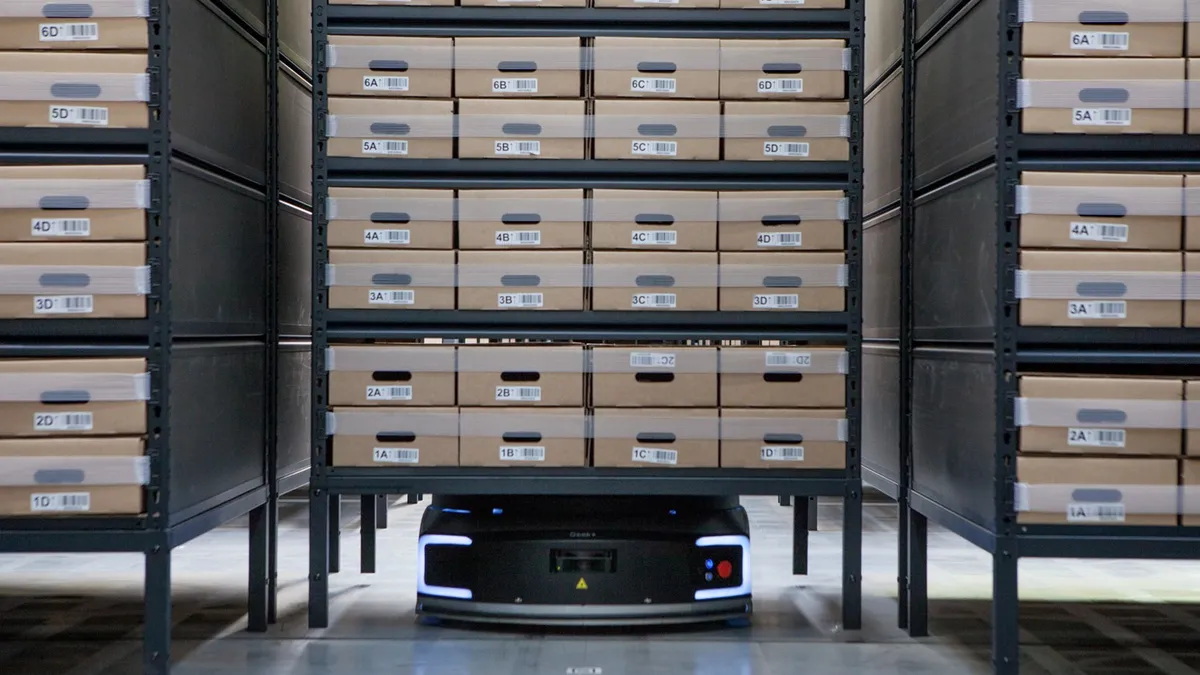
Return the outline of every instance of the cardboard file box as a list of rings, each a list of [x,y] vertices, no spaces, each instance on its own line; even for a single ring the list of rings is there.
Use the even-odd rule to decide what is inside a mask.
[[[840,253],[720,253],[720,311],[806,311],[839,312],[845,310],[845,255]]]
[[[595,159],[642,159],[719,160],[721,145],[721,109],[719,101],[706,101],[599,100],[595,102]]]
[[[690,9],[716,9],[719,5],[719,0],[593,0],[593,6],[600,8],[641,8],[645,7],[662,9],[667,8]]]
[[[1131,249],[1176,250],[1181,240],[1182,177],[1177,175],[1039,172],[1021,173],[1021,185],[1016,189],[1020,216],[1020,242],[1023,247],[1040,248]]]
[[[714,251],[717,244],[717,192],[595,189],[592,194],[592,246],[594,250],[645,250]]]
[[[585,155],[586,117],[584,100],[541,100],[533,101],[473,99],[459,101],[459,158],[499,158],[582,159]]]
[[[1184,424],[1188,427],[1185,432],[1185,454],[1192,458],[1200,459],[1200,380],[1188,380],[1184,382],[1185,414]]]
[[[845,42],[841,40],[742,40],[722,39],[720,43],[720,91],[722,100],[773,99],[805,99],[838,100],[846,98],[846,73],[848,66]]]
[[[124,435],[139,435],[146,433],[146,405],[149,389],[146,360],[137,358],[124,359],[46,359],[0,360],[0,437]]]
[[[456,404],[456,372],[455,347],[435,345],[339,345],[328,348],[327,356],[329,403],[335,406],[452,406]]]
[[[455,6],[455,0],[330,0],[329,4],[334,5],[386,6]]]
[[[1125,0],[1086,0],[1074,3],[1036,3],[1026,10],[1022,30],[1022,55],[1029,56],[1110,57],[1183,57],[1185,8],[1183,2],[1147,3]]]
[[[1022,132],[1034,134],[1181,134],[1184,130],[1186,99],[1185,63],[1183,59],[1109,59],[1027,58],[1022,61],[1022,79],[1019,83],[1018,107],[1022,109]]]
[[[719,417],[716,409],[596,409],[594,416],[594,467],[681,468],[714,468],[719,466]]]
[[[1181,524],[1186,527],[1192,527],[1200,525],[1200,459],[1187,459],[1182,462],[1183,504],[1183,512]]]
[[[353,467],[456,466],[459,462],[459,415],[456,407],[441,407],[396,409],[380,408],[348,408],[340,407],[333,410],[332,447],[332,466]]]
[[[755,251],[772,252],[793,250],[812,251],[844,251],[847,205],[844,193],[837,191],[802,191],[746,192],[724,191],[719,194],[719,220],[718,229],[719,247],[721,251]]]
[[[524,407],[529,406],[582,407],[584,403],[584,373],[586,369],[585,353],[582,346],[462,346],[459,351],[459,403],[464,406]]]
[[[720,399],[725,407],[755,408],[839,408],[845,405],[846,352],[838,348],[804,346],[800,347],[725,347],[720,349]]]
[[[505,466],[529,468],[544,467],[581,467],[587,465],[586,418],[583,408],[544,408],[535,410],[516,408],[461,408],[461,443],[460,458],[462,466]]]
[[[846,426],[844,409],[753,409],[724,407],[721,412],[721,467],[733,468],[822,469],[843,469],[846,462]]]
[[[719,95],[719,41],[714,39],[688,39],[609,37],[596,37],[594,48],[594,95],[598,98],[662,98],[717,99]]]
[[[1189,107],[1186,113],[1186,126],[1188,134],[1200,133],[1200,104],[1194,101],[1195,92],[1200,91],[1200,59],[1192,58],[1187,60],[1188,88],[1187,98]]]
[[[585,199],[583,190],[461,190],[458,197],[459,250],[484,249],[567,249],[584,250]]]
[[[849,106],[843,102],[729,102],[724,105],[725,160],[814,161],[847,161],[849,157]]]
[[[149,81],[147,73],[148,62],[146,54],[54,53],[10,53],[0,53],[0,127],[137,128],[147,128],[149,121]]]
[[[34,3],[23,3],[25,7],[0,8],[0,50],[63,50],[78,51],[111,50],[145,51],[148,47],[149,29],[144,10],[139,12],[136,3],[124,3],[123,7],[108,7],[99,11],[88,3],[59,3],[48,0],[41,7],[36,7]]]
[[[1175,253],[1113,251],[1109,252],[1074,251],[1021,251],[1016,293],[1020,299],[1020,323],[1027,326],[1128,326],[1179,327],[1182,321],[1182,254]]]
[[[1043,457],[1017,456],[1017,484],[1015,492],[1018,522],[1028,524],[1141,525],[1173,526],[1177,523],[1179,507],[1178,495],[1179,463],[1177,459],[1064,457]]]
[[[449,99],[452,95],[453,51],[453,39],[436,37],[348,36],[330,36],[327,51],[328,70],[327,79],[330,96],[408,97]]]
[[[145,296],[149,291],[149,270],[146,264],[146,247],[140,243],[57,243],[0,244],[0,318],[27,318],[46,319],[69,318],[142,318],[146,316]]]
[[[1184,222],[1184,231],[1185,251],[1200,251],[1200,175],[1187,175],[1184,180],[1185,191],[1184,202],[1185,217]]]
[[[591,351],[592,371],[592,404],[597,408],[656,407],[711,408],[718,404],[718,355],[715,347],[647,346],[632,347],[596,346]]]
[[[383,188],[335,188],[329,188],[327,237],[329,247],[348,248],[444,249],[454,249],[455,198],[453,190],[397,189]]]
[[[144,241],[146,237],[145,207],[149,198],[144,166],[98,166],[20,166],[0,167],[0,242]]]
[[[584,278],[583,253],[579,251],[464,251],[459,254],[459,282],[458,303],[461,310],[565,310],[582,311],[584,307]]]
[[[489,37],[469,38],[460,37],[455,39],[455,94],[461,98],[498,97],[539,98],[579,98],[582,94],[582,46],[579,39],[570,37],[520,38]]]
[[[713,253],[670,252],[666,253],[631,252],[595,252],[593,256],[593,283],[592,304],[594,310],[716,311],[718,278],[717,255]]]
[[[1184,326],[1189,327],[1200,327],[1200,253],[1189,252],[1184,255],[1185,267],[1184,300]]]
[[[327,119],[328,155],[333,157],[449,159],[453,157],[454,137],[454,105],[453,101],[361,98],[338,98],[329,100],[329,115]]]
[[[0,440],[0,516],[135,515],[144,513],[142,484],[146,471],[144,443],[140,437],[117,437],[113,438],[62,439],[50,438],[11,440]]]
[[[720,9],[786,9],[792,11],[808,9],[845,9],[847,0],[720,0]]]
[[[581,8],[587,6],[587,0],[461,0],[459,4],[463,6],[519,7],[574,7]]]
[[[330,262],[326,281],[329,286],[328,301],[330,309],[455,309],[455,253],[451,251],[412,251],[332,249],[329,255]]]

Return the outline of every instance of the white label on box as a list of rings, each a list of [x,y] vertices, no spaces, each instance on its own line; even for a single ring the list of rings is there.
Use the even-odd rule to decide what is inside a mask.
[[[31,497],[30,508],[32,512],[83,512],[90,511],[90,493],[84,492],[74,492],[72,493],[33,493]]]
[[[39,24],[39,41],[46,42],[99,41],[99,23],[59,23],[57,24]]]
[[[677,450],[654,448],[632,447],[632,461],[645,463],[673,465],[677,464],[678,454]]]
[[[631,79],[631,92],[638,92],[661,93],[676,93],[676,79],[672,78],[655,78],[635,77]]]
[[[408,464],[414,464],[419,463],[419,458],[420,452],[418,448],[381,448],[377,447],[373,449],[373,461],[377,463]]]
[[[544,446],[499,446],[499,459],[502,461],[534,461],[538,462],[545,461],[546,454],[546,450]]]
[[[387,141],[371,140],[367,139],[362,141],[362,154],[387,155],[398,155],[403,156],[408,154],[408,140],[391,140]]]
[[[33,218],[31,224],[31,236],[38,237],[90,237],[90,218],[51,219]]]
[[[396,305],[411,305],[415,303],[415,290],[392,290],[370,289],[368,298],[369,304]]]
[[[94,312],[94,295],[71,295],[69,296],[34,296],[34,314],[85,314]]]
[[[664,230],[648,231],[634,230],[631,235],[631,241],[632,245],[664,245],[669,246],[677,244],[677,232],[672,230]]]
[[[89,412],[59,413],[49,412],[38,412],[34,414],[33,427],[35,431],[89,431],[93,429],[94,422],[93,413]]]
[[[1071,48],[1077,50],[1128,51],[1130,44],[1130,32],[1107,32],[1073,31],[1071,35]]]
[[[537,78],[520,78],[518,79],[493,79],[492,88],[493,92],[502,93],[538,93],[538,82]]]
[[[510,231],[503,230],[495,232],[495,245],[500,246],[536,246],[541,244],[541,235],[540,231]]]
[[[1068,442],[1069,446],[1089,447],[1124,448],[1126,444],[1126,431],[1121,429],[1076,428],[1068,428]]]
[[[405,92],[409,90],[409,77],[405,76],[364,76],[363,81],[363,89],[367,91],[386,91]]]
[[[59,124],[68,124],[92,126],[109,126],[109,110],[105,107],[87,107],[50,105],[49,110],[49,122]]]
[[[757,244],[761,247],[800,247],[802,244],[802,234],[799,232],[784,232],[764,233],[766,232],[757,234]]]
[[[544,306],[544,293],[498,293],[497,306],[501,308],[540,308]]]
[[[494,146],[496,156],[540,156],[540,141],[501,141],[497,140]]]
[[[673,141],[647,141],[633,140],[631,150],[633,155],[658,156],[677,156],[677,142]]]
[[[636,368],[675,368],[676,356],[674,353],[651,352],[634,352],[630,354],[629,366]]]
[[[631,305],[634,308],[675,308],[677,305],[677,296],[673,293],[657,293],[653,294],[633,294]]]
[[[1069,301],[1068,306],[1068,318],[1086,320],[1091,319],[1095,320],[1104,319],[1127,319],[1127,303],[1123,301]]]
[[[1127,519],[1124,504],[1096,504],[1070,503],[1067,507],[1067,521],[1072,522],[1123,522]]]
[[[807,352],[767,352],[765,356],[765,365],[769,367],[796,367],[807,368],[812,366],[812,354]]]
[[[810,144],[806,142],[780,142],[766,141],[764,144],[764,156],[793,157],[808,157],[810,153]]]
[[[1116,243],[1127,243],[1129,239],[1129,226],[1124,224],[1110,224],[1086,222],[1070,222],[1070,239],[1074,240]]]
[[[755,294],[753,298],[752,307],[755,309],[799,309],[799,298],[798,294]]]
[[[1073,124],[1077,126],[1130,126],[1132,122],[1132,108],[1103,108],[1085,109],[1075,108],[1073,112]]]
[[[504,401],[537,402],[542,400],[541,390],[541,386],[497,386],[495,393],[495,401]]]
[[[364,230],[364,244],[407,245],[411,243],[411,230],[389,229],[384,230],[376,229]]]
[[[782,79],[758,79],[757,89],[759,93],[774,94],[782,94],[803,93],[803,78],[784,78]]]
[[[370,401],[411,401],[413,397],[413,387],[410,385],[394,385],[386,386],[372,385],[366,387],[366,398]]]
[[[803,446],[762,446],[760,456],[762,461],[804,461],[804,450]]]

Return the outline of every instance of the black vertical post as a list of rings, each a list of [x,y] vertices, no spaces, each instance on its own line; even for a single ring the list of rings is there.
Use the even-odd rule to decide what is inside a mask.
[[[269,504],[264,504],[250,511],[249,516],[249,565],[248,614],[247,631],[252,632],[266,632],[269,619],[268,594],[269,540],[268,517]]]
[[[376,525],[377,529],[388,529],[388,524],[389,508],[390,504],[388,495],[378,495],[375,502],[376,516]]]
[[[309,534],[310,563],[308,611],[310,628],[327,628],[329,623],[329,603],[328,592],[329,588],[330,560],[329,512],[330,498],[329,493],[312,487],[309,499]]]
[[[144,595],[145,605],[144,616],[143,665],[144,675],[168,675],[170,667],[172,620],[171,593],[171,553],[164,537],[145,554]]]
[[[924,637],[929,634],[928,623],[927,545],[927,521],[924,515],[919,513],[909,505],[901,516],[909,521],[907,550],[909,555],[909,561],[907,567],[908,614],[906,618],[908,632],[911,637]]]
[[[861,572],[862,568],[862,493],[861,486],[852,486],[848,487],[848,492],[845,499],[843,531],[843,622],[843,630],[861,630],[862,616]]]
[[[278,623],[278,570],[279,552],[278,548],[279,530],[279,521],[278,494],[275,492],[266,507],[268,547],[267,559],[268,563],[267,578],[267,620],[268,624]]]
[[[808,504],[807,515],[807,527],[809,531],[817,531],[819,518],[818,513],[818,497],[809,497],[807,500]]]
[[[909,570],[910,558],[910,492],[912,469],[912,430],[911,399],[913,387],[912,373],[914,356],[913,273],[914,260],[913,251],[915,203],[915,128],[916,65],[915,54],[916,26],[916,3],[907,2],[903,14],[903,38],[901,58],[902,77],[901,182],[900,298],[899,372],[900,384],[898,400],[900,428],[898,468],[898,544],[897,567],[898,593],[898,627],[909,628],[910,608]]]
[[[809,499],[802,497],[797,497],[793,509],[793,542],[792,575],[808,575],[808,561],[809,539],[808,514],[811,503]]]
[[[360,571],[365,574],[376,573],[376,521],[378,500],[376,495],[361,495],[360,533]]]
[[[1018,558],[1015,551],[1006,546],[1011,542],[997,541],[998,548],[993,555],[992,646],[993,668],[994,675],[1019,675],[1019,627]]]
[[[341,531],[340,527],[341,515],[341,494],[329,494],[328,505],[329,574],[340,573],[340,539]]]

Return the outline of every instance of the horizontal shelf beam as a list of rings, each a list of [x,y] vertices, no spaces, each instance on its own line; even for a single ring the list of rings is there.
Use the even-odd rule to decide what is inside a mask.
[[[1118,559],[1200,559],[1200,527],[1147,527],[1143,526],[1025,525],[1019,527],[1018,552],[1021,557]]]
[[[18,340],[24,338],[100,338],[110,340],[126,338],[147,340],[149,335],[150,321],[143,319],[0,319],[0,339],[9,340]]]
[[[969,542],[990,553],[994,552],[996,543],[996,537],[995,533],[914,490],[909,490],[909,497],[910,507],[936,524],[956,534]]]
[[[77,151],[87,146],[94,146],[99,150],[111,150],[115,148],[124,148],[134,151],[140,149],[142,154],[147,154],[152,137],[149,129],[103,128],[46,128],[0,127],[0,151],[5,152],[24,150],[32,148],[67,149]]]
[[[1182,347],[1200,350],[1200,328],[1140,328],[1071,326],[1067,327],[1020,327],[1017,332],[1016,340],[1021,349],[1042,346],[1067,346],[1084,351],[1100,346],[1119,346],[1137,350],[1150,351],[1157,347]]]
[[[895,480],[869,467],[864,464],[861,469],[862,478],[864,485],[868,486],[882,493],[889,498],[897,502],[901,493],[900,484]]]

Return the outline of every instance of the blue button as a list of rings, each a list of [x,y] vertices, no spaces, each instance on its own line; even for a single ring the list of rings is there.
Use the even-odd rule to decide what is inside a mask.
[[[705,580],[711,582],[713,578],[713,576],[711,572],[705,574]]]
[[[713,568],[714,564],[712,560],[710,559],[709,559],[705,561],[705,567],[710,570]]]

